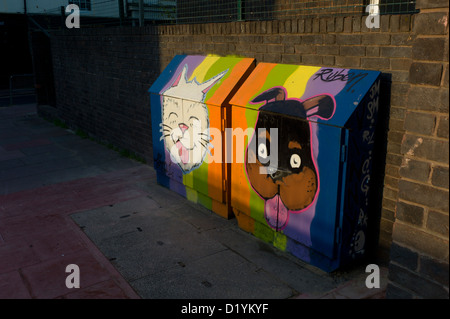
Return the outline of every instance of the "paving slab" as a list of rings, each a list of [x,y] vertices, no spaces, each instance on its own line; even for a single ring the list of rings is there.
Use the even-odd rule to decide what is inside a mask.
[[[0,274],[0,299],[31,299],[31,296],[25,284],[22,279],[21,274],[17,271],[12,271],[6,273]]]
[[[162,272],[132,281],[132,285],[143,298],[160,299],[286,299],[294,293],[290,287],[278,281],[276,277],[272,277],[240,256],[228,250],[220,252],[178,267],[174,267]]]
[[[72,131],[57,127],[37,116],[35,104],[0,108],[0,227],[0,298],[65,298],[69,299],[92,298],[121,299],[126,298],[179,299],[208,298],[282,299],[341,298],[353,299],[383,298],[387,280],[387,271],[382,274],[382,289],[369,290],[364,286],[365,269],[362,265],[328,274],[303,262],[279,250],[239,228],[235,219],[226,220],[157,184],[153,167],[123,157],[102,145],[76,135]],[[73,290],[65,286],[66,273],[64,268],[71,263],[78,264],[81,272],[81,289]]]
[[[158,197],[159,203],[150,196],[141,197],[111,206],[72,214],[71,217],[93,242],[143,298],[267,298],[271,299],[292,298],[301,295],[305,298],[327,298],[323,296],[350,296],[353,292],[353,298],[358,295],[365,298],[374,294],[365,287],[364,281],[353,282],[351,286],[342,286],[356,276],[367,276],[361,267],[329,274],[302,262],[238,228],[236,220],[226,220],[181,198],[182,206],[168,202],[161,204],[165,196],[161,195]],[[218,266],[221,259],[222,263],[231,260],[240,260],[232,267]],[[264,282],[274,289],[266,291],[257,285]],[[251,278],[250,282],[237,283],[244,278]],[[209,289],[214,281],[218,289]],[[240,289],[228,289],[236,284]],[[215,268],[204,273],[205,268]],[[198,280],[208,282],[200,285]],[[338,292],[343,289],[342,295]],[[171,196],[170,192],[165,194]]]

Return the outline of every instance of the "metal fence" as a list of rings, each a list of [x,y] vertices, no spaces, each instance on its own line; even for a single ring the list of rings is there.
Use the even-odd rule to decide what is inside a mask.
[[[16,104],[33,103],[35,100],[35,95],[34,74],[15,74],[10,76],[9,81],[9,91],[8,102],[6,99],[6,94],[0,94],[0,106],[4,106]]]
[[[409,0],[377,0],[373,1],[361,0],[329,0],[315,1],[293,0],[188,0],[178,1],[177,8],[177,18],[176,23],[222,22],[235,21],[286,19],[298,17],[312,17],[327,16],[350,15],[361,15],[368,14],[368,5],[372,5],[379,14],[407,14],[416,12],[415,7],[415,1]]]
[[[80,14],[80,23],[82,27],[95,26],[133,25],[135,26],[153,24],[178,24],[265,20],[279,20],[300,17],[312,17],[350,15],[369,15],[367,9],[369,4],[379,14],[407,14],[416,13],[415,0],[319,0],[313,1],[309,0],[77,0],[69,0],[64,2],[78,4],[82,7]],[[34,13],[35,20],[40,20],[39,24],[45,24],[47,29],[52,29],[64,27],[64,18],[69,14],[64,12],[64,5]]]

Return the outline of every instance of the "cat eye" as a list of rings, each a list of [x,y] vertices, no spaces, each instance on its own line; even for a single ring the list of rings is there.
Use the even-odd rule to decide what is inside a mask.
[[[292,168],[299,168],[301,165],[301,157],[297,154],[293,154],[290,159],[290,164]]]
[[[171,116],[176,116],[174,117],[178,118],[178,114],[174,112],[170,112],[168,116],[169,119]]]
[[[191,127],[198,127],[202,126],[200,125],[200,121],[197,117],[193,116],[190,116],[189,118],[189,122]]]

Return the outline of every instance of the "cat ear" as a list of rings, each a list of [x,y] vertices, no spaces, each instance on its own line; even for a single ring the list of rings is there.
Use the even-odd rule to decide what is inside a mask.
[[[333,98],[329,95],[323,94],[325,95],[319,95],[308,99],[302,102],[304,108],[306,112],[307,117],[316,115],[321,117],[325,119],[329,119],[333,115],[335,108],[335,103]]]
[[[179,86],[178,85],[179,83],[182,78],[185,84],[187,80],[187,74],[188,66],[186,63],[185,66],[183,68],[182,73],[181,71],[172,85],[171,87]]]
[[[215,84],[228,72],[228,69],[224,71],[203,83],[199,84],[199,88],[203,94],[206,94],[212,87]]]

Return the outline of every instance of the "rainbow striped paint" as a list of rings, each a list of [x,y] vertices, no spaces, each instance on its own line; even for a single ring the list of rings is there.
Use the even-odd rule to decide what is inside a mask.
[[[154,163],[157,173],[158,182],[184,196],[191,201],[198,203],[226,218],[230,217],[231,210],[227,201],[228,196],[225,180],[228,173],[226,167],[216,157],[222,157],[224,145],[219,137],[223,136],[223,130],[228,125],[225,121],[226,115],[229,110],[229,100],[238,87],[254,68],[255,64],[254,59],[248,58],[206,56],[193,56],[177,55],[168,65],[149,90],[151,94],[151,105]]]
[[[241,228],[285,251],[289,252],[303,260],[330,272],[345,263],[365,255],[365,238],[369,213],[369,186],[380,82],[380,73],[372,71],[260,63],[231,100],[233,128],[253,129],[253,133],[245,139],[246,151],[239,160],[234,159],[231,170],[231,205]],[[278,154],[277,163],[262,164],[268,153],[267,140],[273,145],[272,134],[258,134],[258,129],[269,129],[277,127]],[[263,169],[264,174],[254,173],[255,169]],[[250,163],[250,159],[256,160],[256,164]]]
[[[369,199],[375,129],[379,104],[380,72],[360,70],[262,63],[255,66],[254,59],[245,58],[179,55],[173,59],[150,89],[154,162],[158,183],[205,207],[226,218],[236,217],[241,228],[270,243],[276,247],[326,271],[332,271],[363,256],[366,251],[367,226],[371,216]]]

